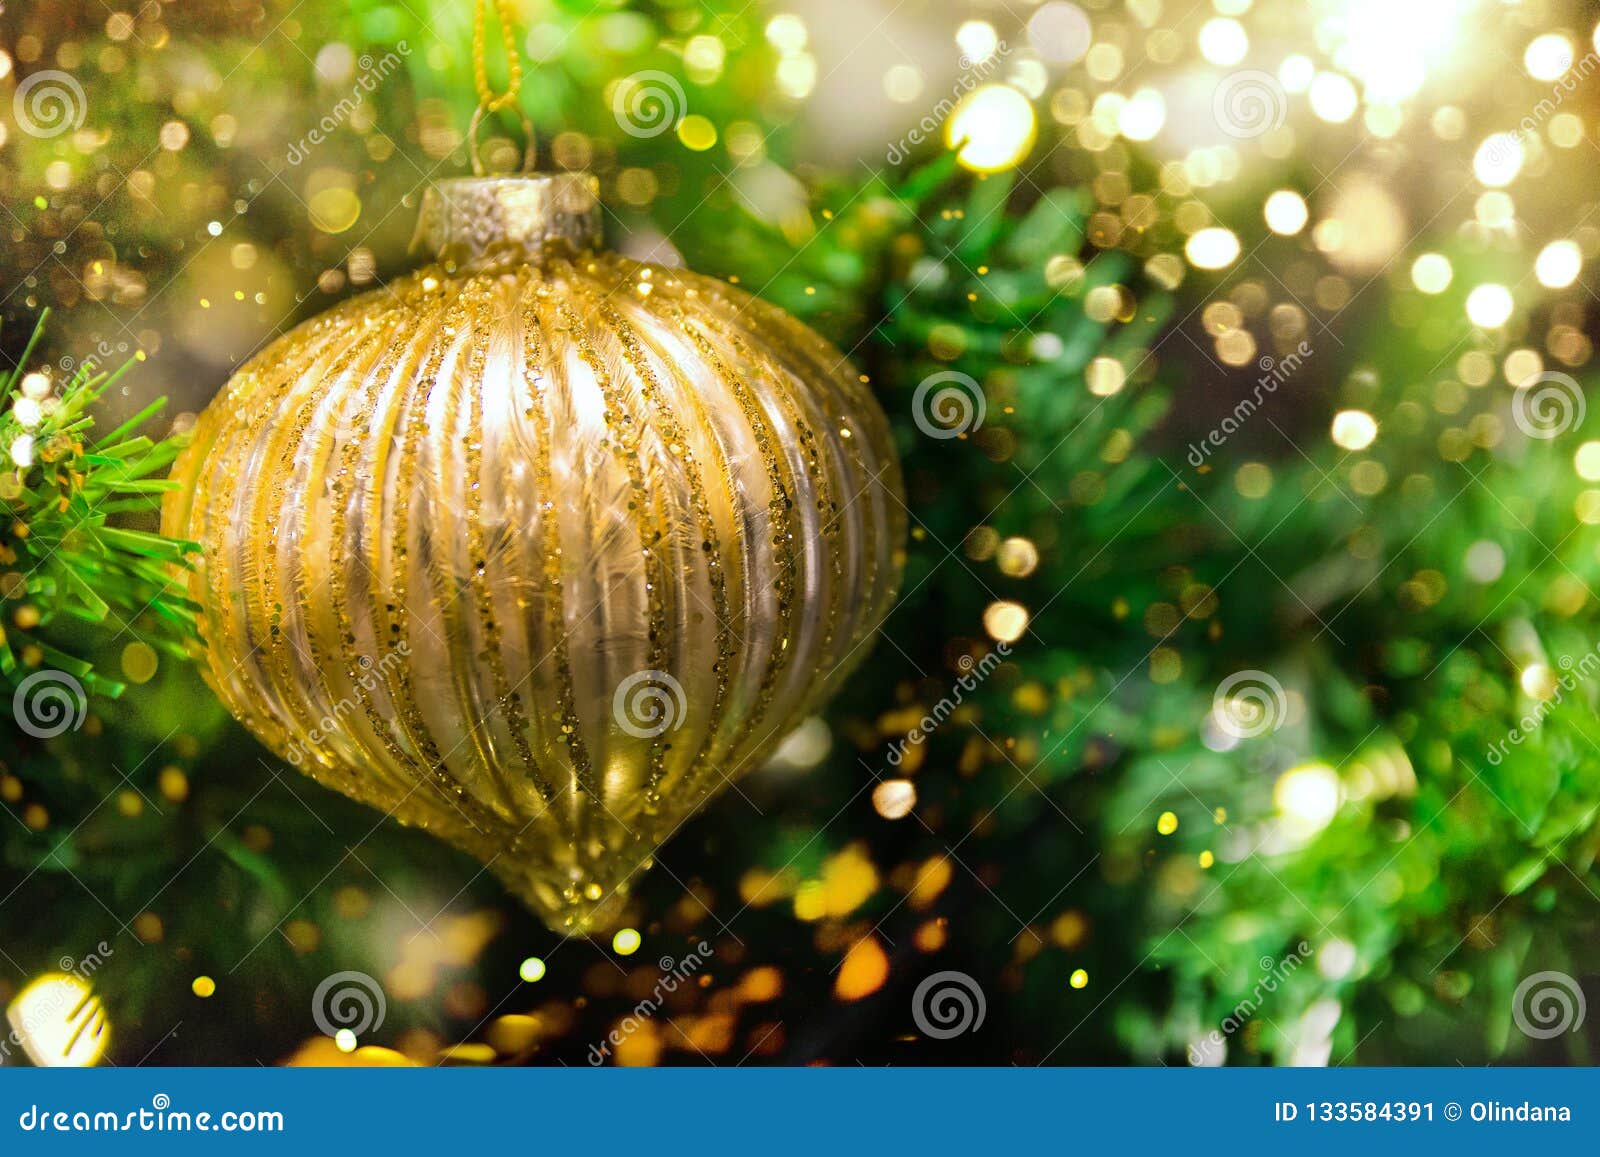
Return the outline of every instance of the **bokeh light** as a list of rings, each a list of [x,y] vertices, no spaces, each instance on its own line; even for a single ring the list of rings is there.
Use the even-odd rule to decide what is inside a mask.
[[[974,90],[961,101],[947,123],[946,140],[949,147],[958,151],[958,157],[963,166],[978,172],[998,172],[1016,166],[1031,148],[1036,134],[1036,118],[1032,105],[1022,93],[1007,85],[989,85]]]

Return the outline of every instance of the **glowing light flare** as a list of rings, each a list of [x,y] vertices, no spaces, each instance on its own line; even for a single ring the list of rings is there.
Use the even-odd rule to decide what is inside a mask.
[[[692,151],[706,151],[714,146],[718,138],[716,128],[708,118],[698,114],[692,114],[682,118],[678,123],[676,131],[681,142]]]
[[[1579,446],[1574,455],[1574,466],[1579,477],[1587,481],[1600,481],[1600,441],[1588,441]]]
[[[1223,16],[1206,21],[1199,32],[1198,45],[1202,56],[1210,63],[1226,67],[1236,64],[1243,60],[1249,50],[1249,40],[1244,28],[1238,21]]]
[[[1273,232],[1282,235],[1294,235],[1300,232],[1308,222],[1309,212],[1305,201],[1298,193],[1291,190],[1284,189],[1273,192],[1264,203],[1263,212],[1266,223]]]
[[[1416,258],[1411,269],[1411,278],[1416,288],[1424,294],[1435,295],[1442,293],[1449,287],[1453,278],[1453,268],[1447,257],[1436,253],[1424,253]]]
[[[1337,68],[1361,81],[1368,102],[1395,103],[1415,95],[1421,89],[1430,69],[1440,67],[1456,53],[1460,38],[1459,0],[1409,0],[1397,4],[1390,0],[1344,0],[1318,25],[1318,41],[1333,44],[1332,58]]]
[[[1032,105],[1022,93],[1007,85],[987,85],[974,90],[963,99],[947,123],[946,140],[948,147],[957,151],[960,164],[974,171],[987,173],[998,172],[1014,167],[1031,149],[1036,137],[1037,123]]]
[[[955,35],[956,42],[966,59],[975,64],[983,63],[993,57],[999,46],[999,36],[994,26],[986,20],[969,20],[961,25]]]
[[[1575,57],[1574,45],[1567,37],[1558,33],[1549,33],[1537,37],[1529,43],[1524,53],[1524,65],[1531,78],[1543,81],[1554,81],[1560,79],[1572,68]]]
[[[1516,135],[1502,132],[1493,134],[1483,141],[1474,155],[1473,164],[1474,173],[1480,183],[1491,188],[1499,188],[1510,184],[1521,170],[1525,157],[1523,145]]]
[[[1285,58],[1280,65],[1278,71],[1278,79],[1288,93],[1295,94],[1307,92],[1316,74],[1314,62],[1307,56],[1295,54]]]
[[[33,1064],[42,1067],[83,1067],[93,1065],[104,1055],[109,1041],[109,1023],[104,1009],[87,982],[76,976],[53,971],[40,976],[25,987],[6,1010],[13,1036]]]
[[[872,793],[872,802],[875,810],[881,817],[891,820],[901,819],[910,814],[917,802],[917,793],[911,781],[904,779],[889,779],[877,784]]]
[[[1309,99],[1313,112],[1318,118],[1330,123],[1340,124],[1350,121],[1358,106],[1359,100],[1355,87],[1347,77],[1335,72],[1321,72],[1316,75],[1309,88]]]
[[[1198,231],[1189,238],[1185,246],[1185,254],[1191,264],[1198,268],[1210,270],[1222,269],[1232,264],[1239,256],[1240,244],[1236,235],[1228,229],[1220,227],[1210,227]]]
[[[1371,414],[1360,410],[1342,410],[1335,415],[1331,428],[1331,436],[1336,445],[1348,451],[1364,451],[1375,441],[1378,431],[1378,424]]]
[[[808,32],[803,20],[797,15],[785,13],[774,16],[768,23],[765,30],[766,37],[771,44],[782,53],[795,53],[804,49],[808,42]]]
[[[1029,539],[1015,536],[1005,539],[1000,545],[996,554],[996,564],[1002,573],[1013,578],[1023,578],[1032,574],[1039,564],[1040,558],[1037,546]]]
[[[1109,357],[1097,357],[1085,368],[1085,380],[1091,393],[1098,397],[1113,397],[1124,388],[1127,375],[1126,370],[1118,359]]]
[[[1017,641],[1026,631],[1030,617],[1027,609],[1020,604],[1010,600],[999,600],[989,605],[982,616],[985,629],[996,641],[1009,644]]]
[[[1466,310],[1469,320],[1475,325],[1485,329],[1493,329],[1504,325],[1511,315],[1514,307],[1512,295],[1506,287],[1491,282],[1474,288],[1466,300]]]
[[[1550,700],[1559,688],[1559,684],[1555,675],[1548,666],[1542,663],[1532,663],[1519,674],[1519,685],[1524,693],[1530,697],[1539,700]]]
[[[1164,101],[1160,93],[1152,88],[1141,88],[1119,109],[1118,126],[1121,135],[1130,140],[1142,142],[1151,140],[1159,133],[1165,122],[1166,110]]]
[[[1559,240],[1548,244],[1540,251],[1535,263],[1535,275],[1540,284],[1548,288],[1564,288],[1572,285],[1580,273],[1582,264],[1582,254],[1577,244],[1570,240]]]
[[[1342,799],[1341,786],[1336,771],[1324,763],[1311,763],[1292,768],[1281,775],[1274,786],[1274,802],[1285,825],[1299,835],[1310,836],[1328,826],[1336,815]]]

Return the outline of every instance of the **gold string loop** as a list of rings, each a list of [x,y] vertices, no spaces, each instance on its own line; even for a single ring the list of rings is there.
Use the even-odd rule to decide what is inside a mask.
[[[479,102],[470,123],[468,137],[469,153],[474,173],[480,176],[486,173],[479,152],[478,133],[484,121],[504,109],[515,106],[522,80],[522,66],[517,47],[514,16],[511,0],[494,0],[507,64],[508,82],[505,91],[497,94],[490,85],[487,67],[486,33],[488,0],[476,0],[473,39],[474,80]],[[518,107],[518,115],[522,123],[526,145],[522,170],[532,172],[536,151],[535,135],[531,121]]]

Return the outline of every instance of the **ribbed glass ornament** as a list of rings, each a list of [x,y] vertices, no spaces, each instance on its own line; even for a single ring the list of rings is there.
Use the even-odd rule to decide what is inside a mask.
[[[439,262],[331,310],[282,337],[242,369],[200,417],[164,511],[164,530],[202,545],[190,592],[201,607],[209,679],[232,712],[275,752],[330,787],[443,837],[479,858],[560,932],[609,927],[656,848],[723,786],[752,769],[854,668],[897,593],[906,526],[899,470],[883,414],[843,355],[789,315],[717,280],[601,252],[592,180],[571,176],[454,180],[429,191],[420,232]]]

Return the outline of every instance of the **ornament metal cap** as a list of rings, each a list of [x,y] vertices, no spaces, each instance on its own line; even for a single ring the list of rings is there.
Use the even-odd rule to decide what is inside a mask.
[[[504,263],[536,263],[551,245],[581,252],[603,248],[602,211],[596,178],[586,173],[451,178],[431,184],[424,193],[413,248],[426,250],[447,268],[475,268]]]

